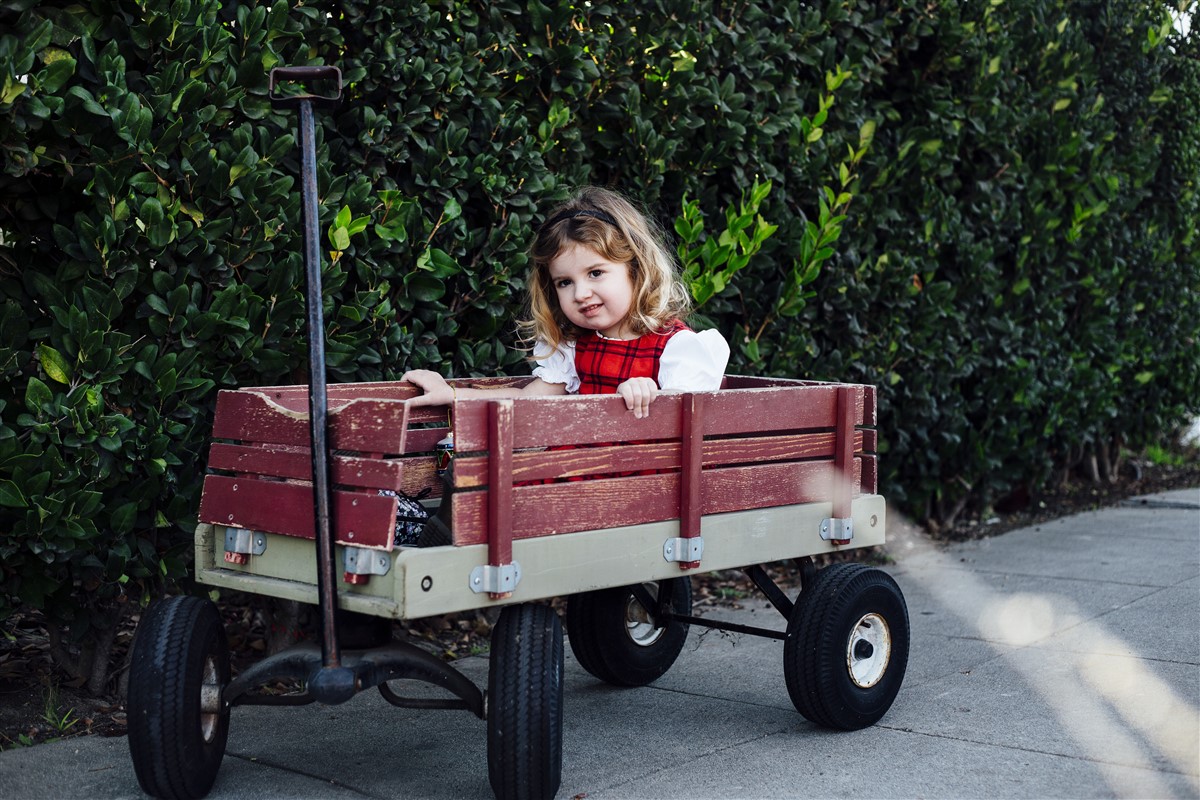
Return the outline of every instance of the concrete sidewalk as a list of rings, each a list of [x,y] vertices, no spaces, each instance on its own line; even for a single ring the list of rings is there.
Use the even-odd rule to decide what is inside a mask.
[[[913,631],[908,675],[893,708],[878,726],[855,733],[834,733],[814,727],[793,711],[783,680],[781,641],[694,630],[680,660],[651,687],[621,691],[596,682],[567,654],[563,782],[558,798],[905,797],[1198,797],[1200,785],[1200,488],[1158,495],[973,542],[935,549],[917,536],[899,535],[890,547],[897,563],[889,568],[906,594]],[[489,798],[484,723],[465,712],[396,710],[370,691],[339,707],[234,708],[228,749],[211,798]],[[0,753],[0,798],[140,798],[125,739],[82,738]],[[741,609],[711,610],[711,615],[756,625],[783,627],[783,618],[756,596]],[[457,662],[477,684],[486,684],[486,657]]]

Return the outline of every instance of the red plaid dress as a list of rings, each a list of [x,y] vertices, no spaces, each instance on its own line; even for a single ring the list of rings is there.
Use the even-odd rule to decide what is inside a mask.
[[[660,331],[649,333],[632,340],[610,339],[591,332],[576,340],[574,364],[580,381],[579,394],[615,394],[620,384],[634,377],[649,377],[658,382],[659,363],[667,343],[674,334],[691,328],[676,319]],[[542,484],[587,480],[598,476],[589,475],[537,481]],[[576,449],[580,447],[600,447],[613,443],[598,443],[589,445],[563,445],[548,448],[555,451]],[[616,477],[656,474],[656,470],[622,471],[612,474]],[[637,444],[646,442],[629,442],[626,444]]]
[[[579,394],[614,394],[620,384],[634,377],[648,377],[658,381],[659,362],[668,342],[673,335],[683,330],[691,330],[683,322],[676,320],[660,331],[649,333],[632,340],[620,340],[605,338],[591,331],[577,340],[575,350],[575,367],[580,380]]]

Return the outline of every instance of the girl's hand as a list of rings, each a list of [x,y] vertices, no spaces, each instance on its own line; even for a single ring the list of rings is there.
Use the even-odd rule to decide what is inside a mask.
[[[401,377],[402,381],[411,382],[422,390],[425,394],[409,399],[409,403],[414,406],[443,405],[453,402],[454,398],[454,392],[444,378],[436,372],[425,370],[410,370]]]
[[[649,415],[649,409],[650,405],[660,392],[654,379],[643,377],[636,377],[626,381],[617,387],[617,394],[624,398],[628,410],[634,413],[635,418],[640,419]]]

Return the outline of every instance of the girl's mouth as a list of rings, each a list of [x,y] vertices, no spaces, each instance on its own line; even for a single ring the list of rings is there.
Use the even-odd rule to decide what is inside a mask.
[[[586,317],[592,316],[599,312],[602,307],[602,304],[591,304],[580,309],[580,312]]]

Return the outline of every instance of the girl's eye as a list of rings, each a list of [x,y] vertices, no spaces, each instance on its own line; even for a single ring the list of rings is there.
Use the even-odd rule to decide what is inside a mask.
[[[594,278],[598,278],[604,275],[604,271],[601,269],[594,269],[589,272],[589,277]]]
[[[565,288],[570,285],[570,281],[567,279],[560,279],[554,283],[557,288]]]

